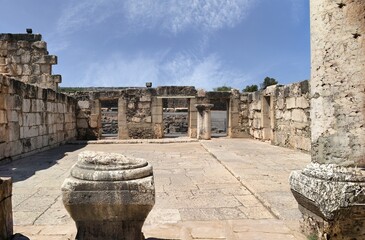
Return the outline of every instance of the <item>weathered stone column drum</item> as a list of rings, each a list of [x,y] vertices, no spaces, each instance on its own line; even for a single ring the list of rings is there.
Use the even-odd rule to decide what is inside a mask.
[[[308,235],[316,236],[319,240],[365,240],[365,234],[365,0],[343,0],[339,1],[327,0],[311,0],[311,47],[312,51],[311,76],[311,143],[312,163],[303,170],[292,172],[290,179],[291,189],[298,203],[303,216],[301,224],[303,231]]]
[[[71,168],[71,176],[65,180],[62,186],[63,202],[65,207],[75,222],[77,227],[77,240],[93,240],[100,239],[127,240],[131,239],[136,240],[144,239],[141,229],[148,214],[151,210],[155,202],[155,191],[152,166],[144,159],[126,157],[124,155],[115,153],[93,152],[86,151],[79,154],[77,163]]]
[[[195,107],[196,107],[198,111],[197,128],[198,126],[197,133],[197,137],[198,139],[209,140],[211,139],[211,108],[215,105],[211,104],[196,104]]]

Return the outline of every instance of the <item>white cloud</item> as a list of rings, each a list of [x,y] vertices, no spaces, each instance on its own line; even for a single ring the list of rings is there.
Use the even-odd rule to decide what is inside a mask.
[[[68,33],[76,31],[81,28],[90,26],[101,23],[110,17],[120,12],[121,8],[116,0],[81,0],[74,2],[65,9],[64,9],[58,21],[57,26],[57,31],[64,33]]]
[[[82,80],[82,86],[86,86],[115,87],[119,86],[138,87],[143,87],[145,83],[151,81],[156,82],[158,74],[157,63],[151,58],[146,58],[142,56],[138,56],[132,59],[116,55],[114,56],[107,59],[109,60],[103,59],[99,62],[91,63],[85,72],[85,75]]]
[[[247,14],[249,9],[256,0],[167,0],[126,0],[122,1],[114,0],[80,0],[68,6],[62,13],[57,25],[58,32],[67,33],[76,31],[79,29],[101,23],[110,18],[116,16],[129,22],[130,30],[143,29],[154,29],[167,30],[173,33],[177,33],[192,27],[201,30],[208,31],[212,31],[226,27],[233,27],[243,19]]]
[[[247,14],[249,9],[254,2],[254,0],[183,0],[185,1],[177,0],[164,1],[148,0],[126,0],[125,7],[128,19],[131,23],[144,28],[154,28],[158,26],[165,30],[175,33],[181,32],[188,28],[193,27],[201,30],[210,31],[216,30],[225,27],[233,27],[243,19]]]
[[[153,81],[153,86],[174,85],[185,85],[194,86],[198,88],[203,88],[207,90],[224,85],[241,88],[246,80],[249,80],[249,76],[233,69],[226,69],[216,55],[211,55],[207,57],[200,58],[196,56],[188,55],[181,53],[170,59],[165,57],[165,53],[158,56],[149,57],[141,55],[130,58],[126,58],[122,56],[115,56],[107,60],[103,59],[99,62],[92,63],[88,68],[82,82],[82,86],[124,86],[128,87],[133,86],[137,86],[141,87],[145,85],[145,82]]]

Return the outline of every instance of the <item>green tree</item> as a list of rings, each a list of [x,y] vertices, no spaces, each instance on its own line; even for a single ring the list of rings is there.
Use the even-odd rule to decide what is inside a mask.
[[[267,88],[269,86],[274,85],[278,83],[276,80],[276,79],[268,77],[265,77],[265,78],[262,84],[260,84],[261,89],[263,90]]]
[[[243,90],[243,92],[253,92],[258,91],[258,86],[256,85],[247,85]]]
[[[220,87],[214,88],[213,89],[214,91],[225,92],[227,92],[231,90],[233,88],[229,86],[225,86],[225,85]]]

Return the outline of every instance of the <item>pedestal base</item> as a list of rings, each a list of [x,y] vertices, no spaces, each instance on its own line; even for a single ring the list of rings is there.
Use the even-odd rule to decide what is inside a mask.
[[[303,216],[301,223],[302,231],[308,236],[313,236],[314,239],[323,240],[365,240],[365,179],[363,170],[352,168],[345,168],[332,165],[328,165],[310,164],[307,168],[302,171],[293,171],[290,177],[290,182],[293,194],[299,205],[299,209]]]
[[[96,221],[86,221],[84,222],[76,222],[77,230],[76,240],[98,240],[102,239],[107,240],[116,240],[114,239],[123,240],[131,240],[129,239],[138,240],[145,240],[143,233],[141,231],[144,221],[126,221],[118,222]]]

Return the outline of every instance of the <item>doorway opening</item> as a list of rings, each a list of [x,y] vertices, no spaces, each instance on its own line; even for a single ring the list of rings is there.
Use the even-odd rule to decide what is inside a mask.
[[[212,137],[226,137],[227,135],[228,121],[228,101],[223,100],[223,102],[221,99],[215,101],[211,99],[210,103],[214,104],[214,105],[211,111],[211,125]]]
[[[272,128],[271,124],[272,116],[272,112],[271,105],[272,107],[271,100],[271,96],[264,96],[262,100],[262,118],[263,136],[263,140],[272,140]]]
[[[114,139],[118,138],[118,99],[109,99],[105,100],[100,100],[101,112],[101,128],[102,126],[101,137],[103,139]]]
[[[189,100],[185,98],[163,98],[163,115],[164,137],[167,138],[186,137],[188,136],[189,122]]]

